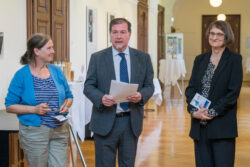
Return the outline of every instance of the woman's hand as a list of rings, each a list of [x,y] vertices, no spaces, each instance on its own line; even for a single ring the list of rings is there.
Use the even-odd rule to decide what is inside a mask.
[[[52,110],[50,109],[48,104],[46,103],[42,103],[40,104],[35,106],[35,113],[41,115],[43,115]]]
[[[69,109],[64,103],[60,108],[59,113],[64,114],[69,112],[68,109]]]
[[[60,108],[59,112],[60,114],[64,114],[69,112],[69,109],[72,104],[73,100],[72,102],[72,99],[66,99],[63,104]]]
[[[213,117],[209,117],[207,111],[209,110],[205,108],[204,109],[201,105],[200,107],[201,109],[193,113],[192,116],[194,118],[202,120],[209,120],[213,119]]]

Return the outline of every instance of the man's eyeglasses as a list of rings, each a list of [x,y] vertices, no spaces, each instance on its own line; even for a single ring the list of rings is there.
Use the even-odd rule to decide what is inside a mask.
[[[209,35],[213,37],[215,36],[218,37],[222,37],[226,34],[222,33],[209,32]]]

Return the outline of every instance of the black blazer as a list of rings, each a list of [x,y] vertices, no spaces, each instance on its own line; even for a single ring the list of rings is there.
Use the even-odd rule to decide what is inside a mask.
[[[208,99],[211,100],[211,104],[209,108],[213,108],[218,114],[218,116],[211,120],[209,120],[207,124],[208,136],[209,139],[217,139],[234,138],[238,136],[237,125],[237,99],[239,95],[241,87],[242,81],[242,59],[241,55],[231,52],[227,47],[223,53],[220,61],[214,73],[209,94]],[[190,104],[190,103],[196,92],[201,94],[202,89],[202,85],[201,81],[204,75],[211,57],[211,52],[199,55],[195,59],[191,77],[188,86],[185,91],[186,99],[188,105],[187,108],[189,113],[193,107]],[[190,137],[198,141],[200,137],[200,119],[191,118],[191,124]]]

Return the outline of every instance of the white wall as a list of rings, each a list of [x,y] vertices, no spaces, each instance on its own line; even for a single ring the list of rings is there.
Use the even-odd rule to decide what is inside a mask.
[[[137,0],[90,0],[92,1],[84,0],[71,0],[70,7],[70,55],[72,64],[72,68],[75,72],[75,79],[77,79],[79,75],[79,70],[83,64],[85,68],[86,66],[86,8],[89,7],[97,9],[97,51],[103,49],[107,47],[107,35],[108,31],[107,29],[108,25],[107,20],[107,12],[114,14],[116,18],[117,17],[124,17],[130,21],[132,25],[132,34],[129,45],[132,47],[137,48]],[[154,68],[156,69],[157,61],[157,16],[157,11],[149,10],[149,45],[148,52],[150,53]],[[155,77],[156,75],[156,70],[155,71]],[[150,0],[155,3],[154,1]]]
[[[175,1],[178,1],[176,0],[160,0],[160,5],[164,7],[165,9],[165,32],[167,33],[171,33],[171,26],[174,24],[171,22],[171,18],[173,15],[173,7],[175,3]]]
[[[107,12],[114,14],[116,18],[117,17],[124,17],[130,21],[132,25],[132,35],[130,41],[130,46],[136,48],[137,46],[137,5],[136,0],[90,0],[92,1],[84,0],[71,0],[70,3],[70,57],[72,64],[72,68],[75,72],[75,79],[78,79],[79,74],[82,64],[86,69],[86,9],[88,7],[95,8],[97,11],[97,51],[103,49],[107,47],[107,35],[108,31],[107,29],[108,25],[107,20]]]
[[[153,63],[154,72],[154,76],[157,77],[157,53],[158,55],[157,48],[158,50],[157,43],[157,34],[158,28],[157,30],[158,20],[158,6],[159,0],[149,0],[149,9],[148,14],[149,12],[148,19],[148,24],[149,22],[148,29],[148,51],[151,57],[152,65]]]
[[[74,0],[70,0],[70,59],[72,63],[72,68],[75,72],[75,79],[78,79],[81,69],[81,65],[86,66],[86,7],[97,8],[97,51],[107,47],[107,35],[108,31],[107,15],[108,12],[113,13],[117,17],[124,17],[130,21],[132,25],[132,35],[130,41],[130,46],[136,48],[137,48],[137,0]],[[13,0],[9,1],[5,0],[0,0],[0,19],[1,21],[0,32],[4,32],[4,43],[2,55],[0,57],[0,70],[1,74],[0,87],[0,109],[4,109],[4,101],[10,81],[14,74],[21,66],[19,62],[20,57],[26,50],[26,0]],[[149,52],[151,56],[154,68],[156,69],[157,53],[157,13],[150,10],[149,13]]]
[[[86,31],[85,27],[86,21],[86,6],[85,1],[87,0],[71,0],[70,3],[70,60],[72,63],[72,70],[74,70],[75,74],[75,79],[78,79],[81,71],[81,67],[83,64],[86,68],[85,62],[86,64],[86,39],[85,41],[86,35]]]
[[[0,83],[0,109],[4,109],[4,101],[10,81],[16,71],[21,67],[19,61],[22,54],[24,54],[26,46],[26,1],[22,0],[10,0],[12,1],[4,0],[0,0],[0,17],[1,23],[0,28],[0,32],[4,32],[4,40],[2,54],[0,57],[0,72],[1,76]]]

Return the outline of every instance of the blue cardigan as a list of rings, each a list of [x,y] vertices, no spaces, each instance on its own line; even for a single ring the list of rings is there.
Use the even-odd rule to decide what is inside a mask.
[[[32,75],[30,70],[29,65],[26,65],[16,72],[12,80],[8,89],[8,93],[6,98],[5,99],[5,106],[7,107],[16,104],[27,105],[36,106],[37,104],[35,97],[33,82]],[[52,64],[47,64],[47,66],[58,91],[59,101],[59,106],[61,106],[64,102],[64,100],[69,98],[73,98],[73,97],[66,79],[60,68]],[[40,126],[41,122],[41,120],[40,115],[36,114],[17,114],[17,116],[20,122],[25,125],[32,126]]]

